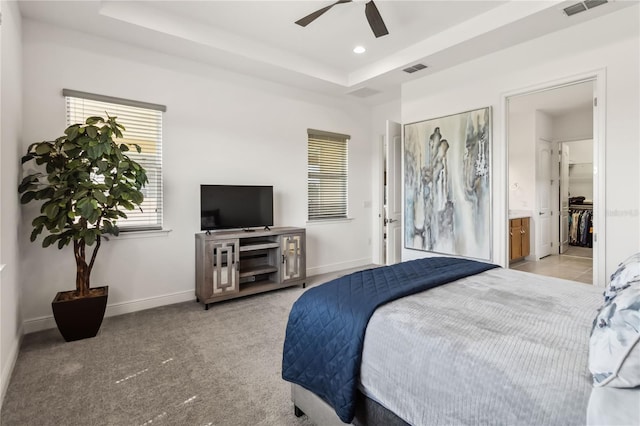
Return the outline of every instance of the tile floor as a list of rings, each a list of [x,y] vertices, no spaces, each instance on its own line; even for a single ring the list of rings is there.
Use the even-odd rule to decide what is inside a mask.
[[[593,277],[592,258],[564,255],[551,255],[536,261],[524,260],[510,264],[510,268],[531,273],[576,281],[588,284],[592,284]]]

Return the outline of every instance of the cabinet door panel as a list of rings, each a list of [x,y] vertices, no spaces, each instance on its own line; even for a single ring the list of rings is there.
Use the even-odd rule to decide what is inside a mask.
[[[522,257],[522,241],[521,226],[512,226],[510,229],[510,260],[516,259]]]
[[[529,222],[529,218],[524,218],[526,219],[522,219],[522,229],[521,234],[522,236],[521,241],[521,256],[524,257],[530,255],[530,237]]]
[[[207,241],[205,253],[207,267],[205,270],[205,282],[211,286],[211,295],[214,297],[237,292],[239,291],[238,284],[239,279],[237,266],[239,258],[238,245],[238,240],[229,240],[227,241]]]
[[[304,259],[304,235],[301,234],[282,235],[282,282],[284,283],[290,280],[302,278],[306,275]]]

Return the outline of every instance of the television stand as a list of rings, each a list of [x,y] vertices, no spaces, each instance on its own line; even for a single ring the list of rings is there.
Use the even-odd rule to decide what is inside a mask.
[[[197,301],[204,304],[205,309],[217,302],[292,286],[301,285],[305,288],[306,272],[306,232],[304,228],[288,227],[275,227],[269,230],[251,230],[251,235],[244,231],[215,231],[208,233],[199,233],[195,234],[196,252],[196,274],[195,293]]]
[[[255,232],[255,230],[254,229],[246,228],[242,230],[244,231],[242,232]]]
[[[265,225],[264,228],[265,231],[269,231],[271,230],[269,226],[267,225]]]

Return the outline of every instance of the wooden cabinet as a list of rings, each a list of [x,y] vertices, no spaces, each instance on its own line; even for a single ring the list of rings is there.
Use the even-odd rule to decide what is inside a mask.
[[[196,280],[195,291],[197,300],[205,305],[205,309],[215,302],[296,285],[305,285],[306,275],[306,265],[305,246],[306,232],[303,228],[284,227],[258,231],[218,231],[196,234]]]
[[[523,258],[530,254],[530,218],[522,218],[510,219],[510,259],[511,261]]]

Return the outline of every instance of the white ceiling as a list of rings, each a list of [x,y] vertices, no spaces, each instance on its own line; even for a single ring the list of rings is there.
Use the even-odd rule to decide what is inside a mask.
[[[639,0],[617,0],[568,18],[561,10],[577,1],[516,0],[512,1],[471,1],[439,0],[419,1],[379,0],[375,2],[390,34],[376,40],[368,25],[364,11],[366,3],[360,0],[337,5],[303,29],[293,22],[334,1],[181,1],[159,0],[135,1],[20,1],[20,8],[24,17],[221,67],[230,70],[327,94],[352,96],[375,93],[366,97],[366,102],[375,103],[399,97],[400,84],[475,58],[634,4]],[[429,66],[426,70],[407,75],[402,69],[419,62]],[[358,44],[368,50],[360,56],[351,51]]]

